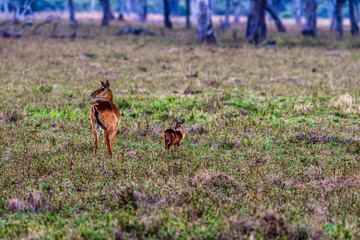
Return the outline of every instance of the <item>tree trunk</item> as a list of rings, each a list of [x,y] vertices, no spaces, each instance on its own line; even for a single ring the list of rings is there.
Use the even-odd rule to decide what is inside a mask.
[[[261,39],[266,37],[266,32],[267,32],[266,28],[265,17],[265,9],[267,4],[267,0],[251,0],[250,5],[249,14],[247,23],[246,36],[246,41],[249,43],[256,43]]]
[[[124,4],[123,0],[118,0],[118,15],[119,13],[118,17],[118,21],[122,21],[126,20],[124,18],[124,11],[125,13],[124,8]]]
[[[268,4],[267,4],[266,8],[266,12],[267,10],[275,22],[276,25],[279,32],[286,32],[286,29],[282,23],[280,18],[278,16],[276,12],[273,8],[273,7]]]
[[[190,18],[190,0],[185,0],[186,2],[186,28],[190,28],[191,27]]]
[[[164,5],[164,22],[165,28],[173,29],[172,28],[172,24],[170,20],[170,15],[169,0],[165,0],[163,1]]]
[[[225,22],[223,27],[228,28],[230,27],[229,15],[230,13],[230,0],[226,0],[225,16]]]
[[[297,25],[301,25],[301,21],[302,7],[302,1],[300,0],[296,0],[296,5],[295,20]]]
[[[6,20],[10,20],[11,18],[9,9],[9,5],[8,0],[3,0],[3,2],[2,2],[4,7],[5,19]]]
[[[126,2],[125,1],[126,7],[126,13],[129,15],[132,11],[131,4],[131,0],[125,0]]]
[[[198,25],[197,29],[198,41],[199,43],[203,43],[204,41],[209,44],[213,44],[216,43],[216,40],[213,29],[211,17],[212,15],[211,3],[210,1],[212,0],[197,0],[197,11]]]
[[[76,22],[74,11],[73,0],[68,0],[69,7],[70,21],[70,25],[75,28],[76,26],[77,28],[77,20]]]
[[[351,32],[352,36],[356,36],[359,35],[359,30],[356,19],[354,9],[354,5],[356,4],[355,0],[349,0],[349,15],[351,27]]]
[[[91,0],[90,5],[90,9],[89,10],[90,12],[94,12],[95,8],[95,0]]]
[[[305,36],[310,36],[315,38],[317,33],[317,29],[316,22],[317,21],[316,16],[316,10],[317,6],[316,4],[316,0],[305,0],[305,9],[306,21],[305,25],[302,30],[302,34]]]
[[[343,26],[342,11],[343,5],[345,2],[345,0],[336,0],[336,4],[335,4],[333,20],[332,26],[332,30],[335,30],[336,36],[341,37],[343,36]]]
[[[269,7],[271,7],[273,11],[274,11],[277,16],[279,13],[280,4],[281,0],[273,0],[271,6],[268,2]]]
[[[241,7],[240,0],[238,0],[235,4],[234,18],[234,22],[237,23],[239,22],[241,11]]]
[[[100,2],[103,8],[103,15],[102,24],[100,25],[104,26],[108,26],[110,21],[114,19],[114,17],[110,9],[110,5],[109,0],[100,0]]]
[[[138,19],[142,22],[146,22],[147,14],[147,0],[138,0]]]

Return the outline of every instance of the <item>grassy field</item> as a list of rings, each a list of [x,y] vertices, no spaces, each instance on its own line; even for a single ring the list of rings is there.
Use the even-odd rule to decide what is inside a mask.
[[[360,105],[360,60],[359,39],[336,40],[325,31],[320,31],[318,40],[305,39],[298,35],[298,29],[291,29],[290,33],[280,35],[270,29],[270,39],[277,37],[276,49],[265,47],[258,49],[244,43],[244,26],[237,26],[238,38],[234,40],[232,31],[219,35],[219,47],[195,44],[194,30],[185,30],[179,27],[170,32],[155,26],[150,28],[159,35],[154,37],[116,36],[118,25],[104,29],[92,24],[81,23],[79,32],[92,32],[94,39],[52,39],[48,37],[50,26],[40,30],[41,35],[33,36],[27,31],[21,39],[0,39],[0,238],[85,239],[131,238],[216,239],[246,238],[257,239],[360,239],[360,144],[359,121]],[[89,116],[91,105],[90,93],[99,87],[99,80],[110,80],[116,105],[120,108],[122,119],[115,142],[113,160],[104,153],[101,135],[97,158],[93,156],[93,141]],[[164,152],[162,136],[163,130],[174,126],[173,117],[185,120],[186,136],[179,151]]]

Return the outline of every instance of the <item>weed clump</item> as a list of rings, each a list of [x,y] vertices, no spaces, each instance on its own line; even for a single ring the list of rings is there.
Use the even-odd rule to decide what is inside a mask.
[[[16,212],[20,212],[24,209],[25,205],[25,202],[22,200],[17,198],[13,198],[8,201],[7,206],[11,212],[16,213]]]
[[[191,129],[190,132],[191,134],[202,135],[207,133],[207,129],[201,124],[197,123],[199,124],[195,124]]]
[[[47,208],[48,210],[49,205],[46,199],[42,193],[38,191],[34,190],[34,191],[27,193],[24,199],[26,203],[27,208],[33,212],[37,213],[37,212],[46,210]]]
[[[333,106],[340,111],[344,113],[350,113],[354,111],[354,108],[356,104],[355,102],[355,98],[353,98],[350,94],[346,93],[346,94],[341,96],[334,102]]]
[[[119,208],[125,207],[126,206],[130,206],[136,209],[137,208],[138,208],[137,200],[140,200],[142,196],[142,194],[134,189],[134,187],[130,186],[126,186],[119,189],[118,189],[113,192],[113,196],[117,203]]]
[[[18,121],[23,119],[23,116],[21,112],[15,109],[8,109],[5,113],[5,114],[1,120],[0,118],[0,123],[6,122],[10,122],[15,123]]]
[[[10,211],[14,212],[13,213],[17,212],[21,212],[25,210],[26,209],[34,213],[37,213],[48,209],[49,207],[48,201],[46,199],[42,193],[38,191],[34,190],[26,194],[24,198],[22,199],[17,198],[13,198],[8,201],[7,205]]]

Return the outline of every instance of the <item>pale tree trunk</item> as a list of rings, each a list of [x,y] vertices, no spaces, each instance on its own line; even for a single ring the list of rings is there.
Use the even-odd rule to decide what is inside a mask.
[[[190,0],[185,0],[186,2],[186,28],[190,28],[191,27],[190,16],[191,12],[190,14],[191,11],[190,10],[191,7],[190,6]]]
[[[355,16],[355,15],[354,5],[356,4],[355,0],[349,0],[349,15],[351,27],[351,32],[352,36],[356,36],[359,35],[359,30]]]
[[[303,7],[302,5],[302,1],[300,0],[296,0],[296,5],[295,20],[297,25],[301,25],[301,21],[302,7]]]
[[[211,20],[212,15],[211,0],[197,0],[196,5],[197,3],[197,14],[198,24],[197,28],[198,42],[201,43],[205,42],[209,44],[212,44],[216,43],[216,39],[214,33],[212,23],[212,18]]]
[[[164,6],[164,24],[165,28],[173,29],[172,28],[172,24],[170,20],[170,15],[169,0],[163,0]]]
[[[90,9],[89,10],[90,12],[94,12],[95,8],[95,2],[96,4],[95,0],[91,0],[90,5]]]
[[[6,20],[10,20],[11,18],[9,8],[8,4],[9,6],[8,0],[3,0],[2,2],[4,7],[5,19]]]
[[[317,21],[316,16],[316,9],[317,7],[316,0],[305,0],[305,9],[306,21],[305,25],[302,30],[302,34],[305,36],[310,36],[315,38],[317,34],[317,30],[316,21]]]
[[[126,2],[126,13],[129,15],[132,11],[131,4],[131,0],[125,0]]]
[[[335,8],[334,9],[333,22],[331,28],[331,30],[335,30],[336,36],[341,37],[343,36],[343,24],[342,11],[343,5],[345,2],[345,0],[336,0]]]
[[[147,0],[138,0],[137,4],[138,10],[137,8],[138,12],[138,19],[142,22],[146,22],[147,14]]]
[[[109,0],[100,0],[100,2],[103,8],[103,15],[102,24],[100,25],[104,26],[108,26],[110,21],[114,19],[114,17],[111,11],[110,6]]]
[[[235,4],[234,18],[234,22],[237,23],[239,22],[241,11],[241,7],[240,0],[238,0]]]
[[[279,32],[286,32],[286,28],[285,27],[282,23],[281,20],[274,9],[273,8],[273,7],[268,4],[267,4],[266,8],[266,12],[267,10],[275,22],[276,25]]]
[[[251,0],[247,24],[246,35],[246,41],[249,43],[256,43],[261,39],[266,37],[266,32],[267,32],[266,28],[265,17],[265,9],[267,4],[267,0]]]
[[[75,28],[76,26],[77,28],[77,22],[75,18],[74,8],[73,4],[73,0],[68,0],[69,7],[70,21],[70,25]]]

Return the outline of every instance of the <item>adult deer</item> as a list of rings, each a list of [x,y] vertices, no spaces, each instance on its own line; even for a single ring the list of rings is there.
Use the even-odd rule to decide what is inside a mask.
[[[183,120],[180,122],[179,122],[175,119],[174,118],[175,124],[175,130],[171,129],[169,129],[165,130],[164,135],[164,144],[165,150],[168,150],[173,146],[178,149],[181,143],[185,136],[185,130],[183,127],[185,120]]]
[[[119,109],[113,102],[113,96],[112,91],[110,88],[110,83],[108,79],[105,83],[101,81],[101,87],[92,93],[90,97],[98,99],[91,109],[90,114],[91,121],[92,127],[92,131],[94,138],[94,156],[96,156],[98,145],[97,135],[100,128],[103,132],[104,140],[104,146],[106,146],[111,157],[113,156],[113,148],[114,142],[118,127],[120,123],[121,118]]]

